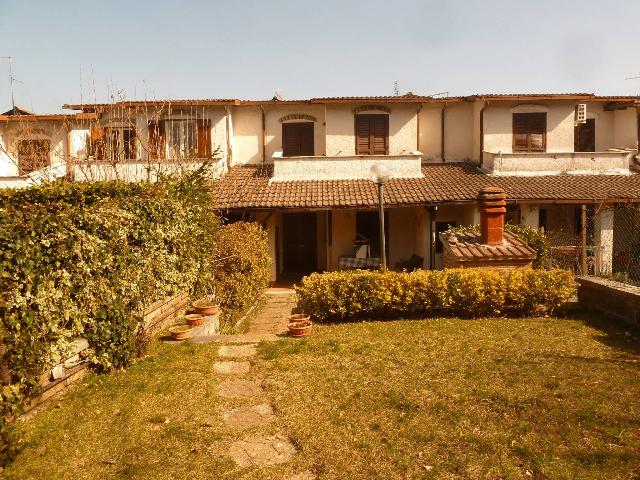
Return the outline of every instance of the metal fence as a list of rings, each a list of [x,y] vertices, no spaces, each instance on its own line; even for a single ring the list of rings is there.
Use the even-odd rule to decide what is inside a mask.
[[[551,245],[550,266],[572,269],[576,274],[587,274],[608,277],[629,283],[640,283],[640,206],[630,203],[628,204],[616,204],[574,205],[553,209],[553,218],[545,218],[545,233],[549,239]]]

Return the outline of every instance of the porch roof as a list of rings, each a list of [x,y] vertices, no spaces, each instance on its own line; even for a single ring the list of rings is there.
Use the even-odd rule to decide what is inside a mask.
[[[389,206],[430,205],[453,203],[475,203],[479,189],[489,186],[504,188],[509,201],[547,203],[588,203],[600,201],[621,201],[640,202],[640,174],[618,175],[580,175],[564,174],[544,176],[492,176],[481,171],[471,163],[449,163],[445,164],[426,164],[422,166],[423,178],[392,179],[385,187],[385,204]],[[377,206],[377,192],[373,182],[366,180],[316,180],[269,182],[273,167],[267,166],[241,166],[232,168],[218,183],[213,195],[216,208],[222,210],[247,209],[315,209],[344,208],[368,208]]]

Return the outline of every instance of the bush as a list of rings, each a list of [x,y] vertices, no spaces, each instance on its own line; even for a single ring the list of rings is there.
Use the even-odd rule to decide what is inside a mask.
[[[117,182],[79,183],[58,182],[40,187],[0,192],[0,332],[2,336],[1,365],[4,376],[2,402],[0,406],[1,464],[15,453],[15,441],[8,447],[11,434],[5,417],[19,413],[20,403],[38,391],[40,375],[64,354],[70,337],[83,336],[88,340],[93,353],[92,360],[101,369],[126,367],[134,356],[146,348],[135,340],[145,338],[137,334],[144,309],[156,300],[185,291],[196,296],[210,291],[213,280],[214,262],[211,247],[220,222],[211,210],[206,168],[174,180],[168,179],[161,182],[133,184]]]
[[[412,272],[343,271],[310,274],[296,288],[299,306],[318,321],[338,321],[358,318],[413,317],[420,316],[453,315],[464,317],[480,317],[504,314],[517,315],[533,315],[542,307],[549,312],[568,300],[575,292],[575,285],[572,273],[564,270],[537,270],[529,269],[515,270],[450,269],[438,271],[420,270]]]
[[[214,274],[216,289],[216,296],[222,307],[225,314],[224,322],[228,328],[237,316],[260,298],[269,283],[271,260],[268,248],[268,239],[266,231],[256,223],[238,222],[221,227],[215,235],[214,248],[215,263]]]
[[[505,224],[505,231],[509,232],[518,236],[536,251],[536,257],[533,261],[533,268],[548,268],[550,264],[550,251],[551,246],[548,238],[541,232],[529,226],[512,224]],[[469,225],[467,226],[450,227],[447,232],[450,233],[477,233],[480,229],[480,225]]]

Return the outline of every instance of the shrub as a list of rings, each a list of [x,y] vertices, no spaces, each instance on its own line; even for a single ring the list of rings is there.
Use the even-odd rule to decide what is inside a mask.
[[[515,270],[450,269],[437,271],[420,270],[413,272],[342,271],[310,274],[296,288],[299,307],[319,321],[337,321],[358,318],[378,318],[383,317],[451,315],[466,317],[480,317],[504,314],[517,315],[534,315],[541,306],[550,311],[568,300],[575,292],[575,285],[572,273],[564,270],[537,270],[531,269]]]
[[[271,260],[268,248],[268,239],[266,231],[256,223],[238,222],[222,226],[216,233],[214,243],[214,255],[215,259],[214,274],[217,298],[224,309],[226,326],[229,327],[231,322],[257,300],[263,293],[269,283]]]
[[[93,353],[92,360],[101,369],[126,367],[134,356],[144,350],[145,346],[135,341],[146,336],[136,335],[145,308],[158,299],[185,291],[195,296],[207,292],[213,281],[213,258],[211,247],[220,222],[211,210],[206,170],[202,169],[177,179],[167,179],[161,182],[133,184],[116,182],[82,183],[57,182],[40,187],[0,192],[0,330],[2,334],[1,367],[4,375],[2,401],[0,408],[0,440],[5,445],[0,452],[0,465],[15,453],[15,442],[9,442],[11,434],[5,417],[19,413],[21,402],[38,391],[40,375],[64,354],[70,337],[83,336],[88,340]]]
[[[550,264],[550,251],[551,246],[549,240],[546,235],[538,230],[526,225],[505,224],[505,231],[509,232],[518,236],[536,251],[536,257],[533,261],[533,268],[548,268]],[[450,227],[447,232],[454,233],[458,233],[479,232],[480,225],[469,225],[467,226]]]

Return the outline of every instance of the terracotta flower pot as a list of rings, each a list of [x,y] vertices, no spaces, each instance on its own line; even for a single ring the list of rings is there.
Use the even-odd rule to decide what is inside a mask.
[[[289,324],[293,323],[306,321],[310,321],[310,316],[306,314],[302,313],[297,313],[299,314],[293,314],[289,316]]]
[[[294,337],[302,337],[310,334],[312,327],[312,323],[309,319],[304,321],[300,321],[289,324],[289,333]]]
[[[201,314],[189,314],[185,315],[185,320],[186,320],[188,325],[191,326],[200,326],[204,324],[205,317]]]
[[[194,311],[198,314],[207,316],[209,315],[213,315],[219,312],[220,308],[219,304],[209,301],[204,300],[202,301],[196,301],[193,305]]]
[[[183,324],[184,325],[179,325],[169,328],[169,331],[173,341],[179,341],[184,340],[190,338],[192,335],[193,328],[189,325]]]

